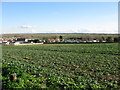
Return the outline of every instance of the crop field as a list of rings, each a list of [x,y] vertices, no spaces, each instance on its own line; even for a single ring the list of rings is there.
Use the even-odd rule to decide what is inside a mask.
[[[2,83],[3,89],[6,88],[43,88],[60,90],[63,89],[78,89],[82,88],[86,89],[103,88],[120,88],[120,80],[119,78],[120,74],[119,72],[120,68],[119,66],[120,62],[119,57],[120,59],[120,53],[118,47],[118,43],[101,43],[99,44],[48,44],[38,45],[18,46],[3,46],[2,49]],[[12,73],[16,73],[17,77],[18,78],[14,80],[10,80],[10,76]]]

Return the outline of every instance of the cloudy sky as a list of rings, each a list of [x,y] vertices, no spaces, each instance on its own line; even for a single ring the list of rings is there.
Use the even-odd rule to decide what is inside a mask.
[[[117,33],[118,31],[118,2],[2,2],[2,33]]]

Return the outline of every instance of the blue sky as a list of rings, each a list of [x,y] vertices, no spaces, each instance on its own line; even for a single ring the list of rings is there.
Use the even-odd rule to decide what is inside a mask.
[[[2,33],[117,33],[118,31],[118,3],[116,2],[3,2],[2,5]]]

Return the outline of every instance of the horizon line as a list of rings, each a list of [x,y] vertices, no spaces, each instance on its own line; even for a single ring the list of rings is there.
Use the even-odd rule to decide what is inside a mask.
[[[0,35],[9,34],[118,34],[119,36],[120,33],[119,32],[117,33],[0,33]]]

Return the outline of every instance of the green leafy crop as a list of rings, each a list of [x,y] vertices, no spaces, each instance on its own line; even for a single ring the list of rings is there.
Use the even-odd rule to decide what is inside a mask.
[[[78,89],[82,88],[86,89],[103,88],[120,88],[119,71],[120,70],[119,63],[120,53],[118,49],[118,43],[102,43],[100,44],[51,44],[20,46],[3,46],[2,48],[3,52],[2,65],[2,87],[3,89],[10,88],[34,88],[59,89],[57,90],[66,89]],[[13,72],[17,74],[17,79],[12,81],[10,80],[10,76]]]

